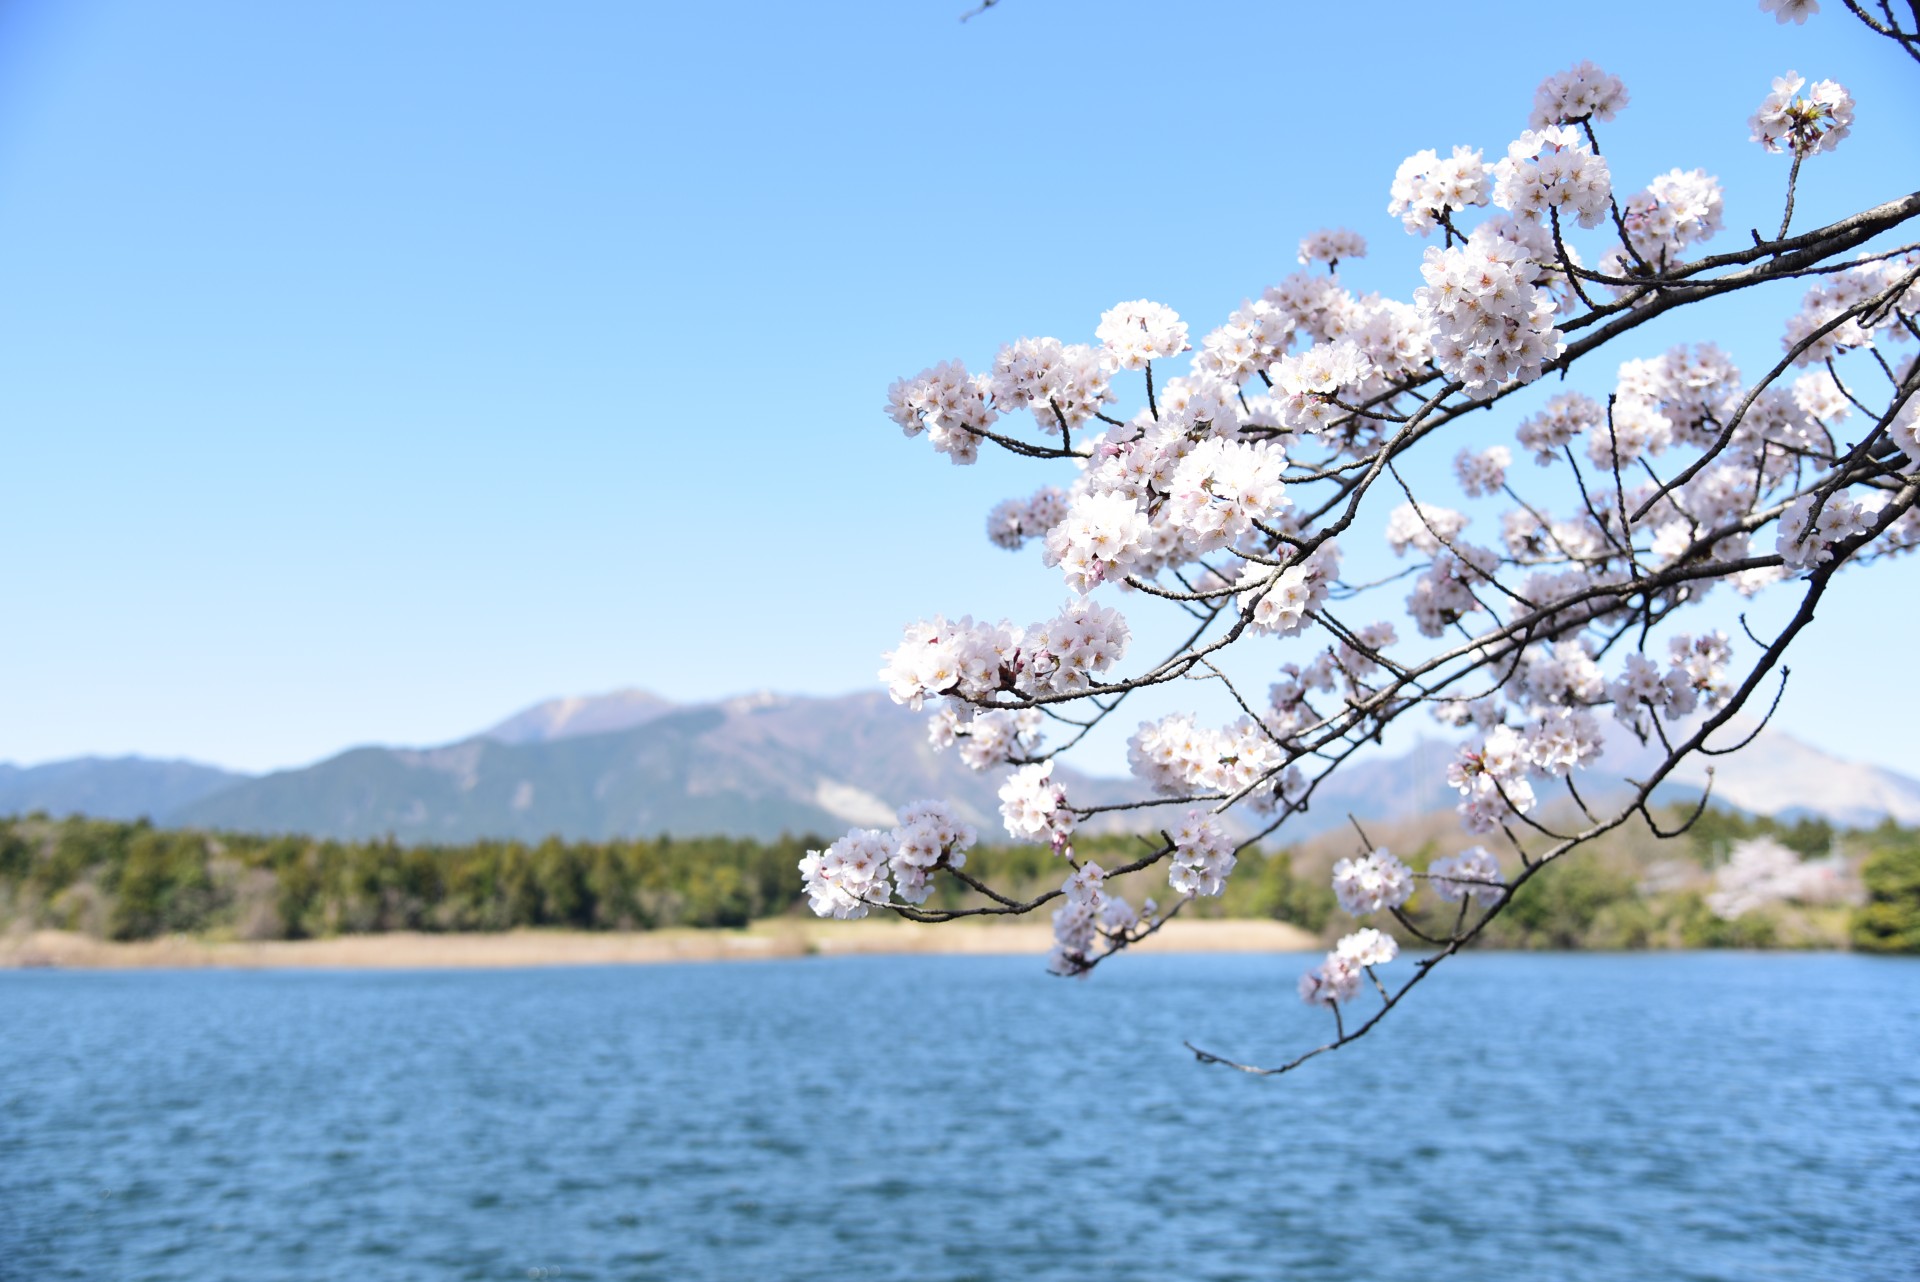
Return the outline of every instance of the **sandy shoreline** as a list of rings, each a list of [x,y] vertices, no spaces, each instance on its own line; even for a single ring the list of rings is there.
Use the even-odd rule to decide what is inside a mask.
[[[0,939],[0,969],[39,968],[86,969],[469,969],[762,960],[820,955],[905,954],[1046,954],[1051,944],[1050,927],[1043,923],[926,926],[897,921],[834,922],[781,919],[738,931],[680,929],[630,933],[526,930],[489,934],[387,933],[295,941],[243,942],[180,936],[121,944],[67,932],[43,931]],[[1155,952],[1291,952],[1317,949],[1316,937],[1292,925],[1259,920],[1175,921],[1138,948]]]

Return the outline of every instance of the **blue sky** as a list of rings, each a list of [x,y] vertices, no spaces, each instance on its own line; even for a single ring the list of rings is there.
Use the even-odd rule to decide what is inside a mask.
[[[0,426],[9,492],[0,512],[8,616],[0,644],[0,761],[139,751],[256,769],[305,763],[357,742],[445,742],[542,697],[637,685],[689,700],[760,688],[825,694],[867,688],[903,623],[936,610],[1043,618],[1065,597],[1055,573],[984,543],[985,509],[1051,478],[1001,460],[957,470],[901,436],[878,412],[889,380],[957,355],[977,368],[1022,333],[1084,341],[1112,303],[1142,296],[1174,305],[1201,333],[1292,269],[1297,238],[1321,225],[1356,227],[1374,254],[1344,273],[1357,286],[1408,296],[1422,247],[1384,213],[1392,171],[1410,151],[1465,142],[1496,152],[1520,130],[1540,78],[1588,56],[1627,81],[1634,103],[1601,137],[1624,190],[1672,166],[1704,166],[1727,183],[1729,241],[1776,218],[1785,165],[1746,140],[1745,117],[1785,68],[1843,80],[1861,103],[1854,138],[1808,165],[1796,227],[1913,190],[1920,76],[1833,5],[1804,27],[1780,27],[1747,0],[1552,8],[1520,3],[1370,7],[1363,33],[1344,5],[1010,1],[962,26],[960,0],[794,5],[252,3],[19,0],[0,9]],[[1798,658],[1786,727],[1830,749],[1920,774],[1920,699],[1861,679],[1863,650],[1912,636],[1920,565],[1873,569],[1825,608]],[[1648,338],[1621,358],[1712,336],[1752,370],[1774,358],[1786,295]]]

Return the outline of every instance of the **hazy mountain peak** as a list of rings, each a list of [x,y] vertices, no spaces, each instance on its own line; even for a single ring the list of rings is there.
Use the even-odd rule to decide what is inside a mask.
[[[674,711],[679,705],[652,692],[637,688],[628,688],[597,695],[552,698],[526,709],[482,732],[480,737],[510,744],[539,743],[587,735],[628,730]]]

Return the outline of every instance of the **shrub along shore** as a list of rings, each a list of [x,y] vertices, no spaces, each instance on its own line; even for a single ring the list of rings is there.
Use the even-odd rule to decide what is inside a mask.
[[[913,929],[902,923],[814,923],[801,902],[796,863],[822,839],[671,838],[418,845],[161,829],[150,824],[35,815],[0,820],[0,964],[304,964],[426,964],[429,955],[558,960],[664,960],[837,951],[1029,951],[1045,947],[1045,914],[989,927]],[[1483,937],[1488,946],[1523,948],[1800,947],[1920,951],[1920,832],[1893,826],[1843,833],[1816,821],[1790,825],[1710,811],[1683,841],[1629,842],[1584,852],[1532,881]],[[1332,834],[1291,849],[1247,849],[1223,897],[1193,902],[1167,935],[1181,947],[1306,948],[1351,928],[1328,889],[1327,867],[1354,843],[1351,835]],[[1716,868],[1739,841],[1775,839],[1805,856],[1823,856],[1858,881],[1857,904],[1766,904],[1728,920],[1706,906]],[[1027,897],[1058,884],[1061,862],[1044,847],[994,845],[969,852],[967,870],[995,886]],[[1439,821],[1378,832],[1419,865],[1457,839]],[[1079,852],[1110,867],[1142,849],[1137,838],[1105,837],[1081,841]],[[1424,930],[1452,925],[1452,907],[1416,899],[1409,908]],[[979,897],[945,877],[929,906],[971,907]],[[1173,897],[1150,871],[1122,883],[1132,899]],[[480,934],[521,940],[487,950],[450,938]],[[1226,930],[1234,922],[1285,929]],[[386,935],[386,945],[342,942]]]

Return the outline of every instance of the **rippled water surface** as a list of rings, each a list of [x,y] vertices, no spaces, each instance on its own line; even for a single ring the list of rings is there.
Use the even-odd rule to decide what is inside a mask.
[[[1180,1040],[1246,1056],[1276,1055],[1325,1031],[1290,995],[1299,957],[1127,957],[1084,984],[1047,979],[1037,958],[892,958],[478,973],[0,973],[0,1277],[30,1279],[1014,1279],[1807,1279],[1920,1279],[1920,963],[1838,955],[1486,956],[1456,959],[1370,1039],[1278,1081],[1197,1066]]]

